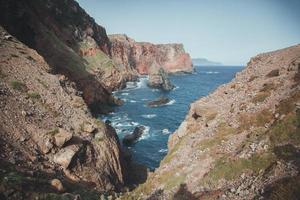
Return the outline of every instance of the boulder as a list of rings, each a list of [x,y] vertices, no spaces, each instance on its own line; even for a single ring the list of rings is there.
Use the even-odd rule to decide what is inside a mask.
[[[63,192],[64,190],[64,189],[63,185],[59,179],[52,179],[50,182],[51,186],[52,186],[59,192]]]
[[[156,107],[164,105],[170,102],[169,98],[165,97],[160,97],[156,99],[147,103],[148,106],[151,107]]]
[[[62,149],[57,153],[54,156],[54,157],[53,161],[58,164],[62,166],[64,169],[68,168],[73,158],[80,148],[78,145],[71,145]]]
[[[54,137],[56,146],[60,148],[68,141],[72,138],[73,134],[72,136],[72,133],[68,132],[65,130],[60,128],[58,133],[57,134],[56,133]]]
[[[123,144],[128,145],[130,145],[137,141],[142,135],[145,129],[145,127],[143,126],[137,126],[134,130],[132,134],[125,135],[125,137],[123,139]]]
[[[92,124],[88,123],[84,123],[82,126],[82,131],[89,133],[93,133],[95,130],[95,128]]]
[[[152,67],[149,73],[149,77],[148,86],[152,88],[163,89],[161,90],[169,91],[175,88],[174,87],[174,86],[170,81],[164,69],[162,68]]]

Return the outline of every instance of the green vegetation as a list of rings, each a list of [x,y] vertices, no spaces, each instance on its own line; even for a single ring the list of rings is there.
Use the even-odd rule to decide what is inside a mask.
[[[17,80],[12,80],[14,81],[10,81],[12,82],[10,83],[13,89],[18,90],[20,91],[25,89],[26,87],[27,86],[23,83]]]
[[[46,82],[42,80],[37,78],[36,80],[46,89],[50,88],[49,87]]]
[[[242,131],[247,130],[252,127],[258,127],[263,126],[267,123],[269,122],[273,119],[273,115],[269,110],[265,109],[257,113],[251,113],[253,114],[247,113],[241,113],[239,116],[239,124],[240,122],[239,130]]]
[[[286,116],[283,120],[279,121],[275,124],[274,125],[269,132],[270,136],[270,139],[273,145],[277,145],[283,143],[287,143],[287,142],[292,144],[299,145],[300,143],[300,114],[299,112],[296,114],[290,114]]]
[[[59,133],[59,129],[57,128],[55,128],[51,130],[46,133],[52,136],[57,135],[55,134]]]
[[[29,98],[34,99],[40,99],[41,97],[39,93],[35,92],[28,92],[27,95]]]
[[[271,165],[275,158],[275,156],[270,153],[260,154],[255,154],[250,158],[249,159],[239,158],[235,160],[221,158],[215,162],[214,168],[204,177],[202,181],[207,184],[213,185],[219,180],[224,178],[225,180],[229,181],[234,179],[238,177],[244,172],[248,171],[252,172],[256,174],[262,169],[265,169]]]
[[[164,189],[169,190],[173,188],[178,186],[185,181],[186,176],[184,175],[176,175],[176,171],[178,170],[173,170],[165,172],[159,176],[158,181],[160,183],[164,184]]]
[[[251,101],[251,102],[256,104],[262,102],[268,97],[270,96],[270,92],[258,92],[253,98]]]
[[[200,150],[204,150],[208,148],[210,148],[216,145],[221,144],[222,141],[226,141],[227,140],[227,136],[236,134],[237,133],[237,129],[231,127],[226,123],[222,122],[224,123],[220,123],[219,126],[218,126],[214,136],[212,138],[206,139],[201,141],[199,145],[198,145]]]

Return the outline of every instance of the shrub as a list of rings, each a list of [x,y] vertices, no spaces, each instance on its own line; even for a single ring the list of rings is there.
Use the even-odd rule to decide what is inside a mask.
[[[27,96],[30,98],[35,99],[40,99],[41,97],[39,93],[35,92],[28,92]]]
[[[17,80],[13,80],[12,82],[11,80],[11,85],[13,89],[18,90],[20,91],[25,89],[26,87],[27,86],[23,83]]]

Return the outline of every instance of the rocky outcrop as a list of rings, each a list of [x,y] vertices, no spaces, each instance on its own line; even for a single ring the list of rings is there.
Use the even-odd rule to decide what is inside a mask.
[[[123,139],[123,143],[126,145],[130,145],[137,141],[142,135],[145,129],[145,127],[143,126],[139,126],[135,128],[133,132],[133,133],[126,135],[125,136]]]
[[[150,67],[155,64],[159,67],[156,69],[163,68],[167,73],[188,72],[192,72],[193,70],[192,62],[190,56],[185,52],[182,44],[157,44],[159,45],[143,42],[137,42],[125,35],[117,34],[113,35],[109,35],[109,39],[111,42],[111,54],[116,63],[137,70],[139,74],[148,74]]]
[[[146,104],[150,107],[156,107],[164,105],[170,102],[170,99],[166,97],[160,97],[152,101],[150,101]]]
[[[79,5],[75,0],[49,0],[45,1],[41,0],[30,0],[26,1],[10,0],[2,0],[0,3],[0,22],[11,34],[30,47],[38,51],[45,59],[50,66],[52,72],[59,73],[66,75],[70,80],[75,82],[78,88],[83,91],[83,97],[88,105],[97,112],[105,112],[110,105],[115,103],[110,91],[115,89],[120,88],[125,86],[125,81],[136,79],[136,71],[118,66],[110,59],[110,42],[107,36],[104,28],[95,23],[94,19],[89,16]]]
[[[299,163],[300,121],[300,44],[288,48],[268,53],[261,54],[251,59],[246,68],[241,72],[237,73],[236,77],[229,83],[221,86],[213,93],[191,104],[190,109],[185,119],[177,130],[170,136],[168,144],[169,151],[167,155],[162,161],[159,168],[149,177],[146,183],[140,186],[131,193],[124,196],[123,199],[137,198],[144,199],[297,199],[300,184],[299,177],[300,167]]]
[[[45,199],[49,192],[54,195],[63,195],[54,192],[50,183],[52,179],[57,178],[63,182],[65,193],[82,194],[81,199],[100,199],[83,195],[96,189],[100,192],[117,191],[122,189],[126,180],[125,163],[118,138],[115,131],[111,126],[93,118],[80,93],[76,88],[74,83],[60,75],[53,75],[49,73],[51,68],[39,54],[17,40],[0,27],[0,120],[0,152],[1,184],[0,188],[1,198],[9,194],[9,199]]]
[[[151,68],[149,71],[149,79],[147,85],[150,87],[164,90],[165,91],[169,91],[173,89],[174,89],[175,86],[171,83],[169,79],[167,74],[166,73],[163,68],[162,68],[157,69],[157,67],[151,67]]]

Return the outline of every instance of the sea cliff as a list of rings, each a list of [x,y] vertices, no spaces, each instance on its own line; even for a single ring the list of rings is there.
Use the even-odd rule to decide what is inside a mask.
[[[168,73],[187,72],[193,72],[193,67],[191,59],[188,53],[186,53],[182,44],[154,44],[146,42],[137,42],[131,38],[123,34],[117,34],[113,35],[108,35],[111,42],[111,54],[115,61],[120,64],[124,66],[128,66],[137,70],[139,74],[148,74],[151,67],[155,66],[157,69],[162,68]]]

